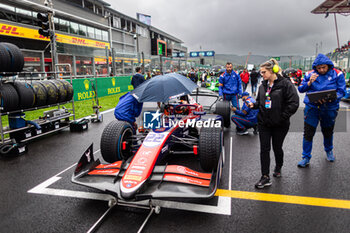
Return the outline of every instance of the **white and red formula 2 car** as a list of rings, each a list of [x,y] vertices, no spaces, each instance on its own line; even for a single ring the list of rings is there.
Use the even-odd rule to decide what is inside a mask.
[[[209,113],[203,110],[203,106],[198,104],[176,104],[167,103],[165,107],[168,115],[174,115],[181,121],[171,126],[157,129],[141,131],[136,133],[130,124],[126,122],[115,120],[109,123],[103,131],[101,139],[101,152],[103,159],[109,164],[101,164],[99,159],[94,160],[92,145],[87,149],[79,161],[72,178],[73,183],[98,189],[114,196],[119,200],[132,201],[151,199],[204,199],[211,198],[217,190],[224,162],[223,131],[222,125],[230,125],[225,121],[230,120],[229,103],[220,101],[216,105],[216,114]]]

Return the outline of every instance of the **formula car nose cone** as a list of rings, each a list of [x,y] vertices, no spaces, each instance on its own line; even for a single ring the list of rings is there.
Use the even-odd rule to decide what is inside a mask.
[[[148,80],[140,85],[134,90],[130,93],[140,102],[166,102],[174,97],[190,94],[195,88],[199,87],[189,79],[179,74],[173,73],[169,73],[171,74],[160,75],[152,78]]]

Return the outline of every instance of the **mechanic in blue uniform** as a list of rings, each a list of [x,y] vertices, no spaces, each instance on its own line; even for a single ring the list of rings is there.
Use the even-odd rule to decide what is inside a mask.
[[[137,74],[133,75],[131,82],[131,86],[132,85],[134,89],[138,87],[141,84],[146,81],[144,76],[140,73],[142,72],[141,67],[136,67],[135,69],[136,73]]]
[[[125,121],[129,123],[135,128],[135,132],[137,128],[137,124],[135,123],[136,119],[141,113],[143,105],[143,103],[139,103],[128,91],[128,93],[120,97],[117,105],[114,112],[115,118],[121,121]]]
[[[256,102],[254,98],[250,97],[248,92],[243,92],[242,94],[242,98],[243,102],[242,109],[241,111],[236,108],[237,107],[232,107],[232,111],[236,114],[231,116],[231,120],[236,124],[237,128],[237,134],[240,135],[244,135],[248,134],[248,133],[247,129],[253,127],[254,129],[254,134],[258,133],[257,132],[256,128],[257,124],[257,117],[259,110],[257,109],[252,109],[248,107],[249,102],[250,103],[254,103]]]
[[[242,94],[242,88],[241,79],[233,69],[232,63],[228,62],[227,61],[226,67],[226,71],[220,76],[219,81],[219,96],[223,97],[224,101],[225,100],[231,101],[233,107],[237,108],[238,110],[240,109],[239,102],[239,98]]]
[[[321,129],[324,139],[324,148],[329,162],[334,162],[335,158],[333,152],[333,132],[336,118],[338,112],[340,99],[344,96],[346,87],[344,75],[342,72],[334,68],[332,61],[326,56],[322,54],[319,54],[313,63],[313,71],[307,74],[298,88],[299,92],[304,93],[304,92],[309,93],[333,89],[336,89],[337,95],[337,99],[331,102],[325,100],[321,100],[317,103],[311,103],[307,95],[305,95],[304,101],[305,105],[304,114],[304,128],[303,145],[302,160],[298,163],[298,167],[304,168],[304,167],[308,166],[311,158],[312,144],[313,138],[319,121],[320,121]]]

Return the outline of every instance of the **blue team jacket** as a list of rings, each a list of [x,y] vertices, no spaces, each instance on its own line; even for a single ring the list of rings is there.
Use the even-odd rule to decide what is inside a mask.
[[[233,94],[237,95],[237,94],[241,95],[242,94],[242,90],[241,79],[239,75],[234,71],[232,71],[231,74],[230,74],[226,72],[221,75],[219,79],[219,83],[222,84],[223,84],[223,86],[219,86],[219,95],[221,96],[224,94]]]
[[[126,121],[132,124],[136,121],[136,117],[138,117],[141,113],[143,105],[143,103],[139,103],[128,91],[128,93],[120,97],[119,101],[115,109],[114,114],[117,120]]]
[[[249,96],[243,104],[242,109],[242,111],[239,110],[236,110],[235,113],[236,114],[243,117],[247,120],[251,121],[253,123],[257,123],[257,117],[259,110],[257,109],[252,109],[247,106],[247,102],[251,101],[250,102],[254,103],[256,102],[254,98],[250,97]],[[242,112],[244,110],[248,113],[246,114],[245,114]]]
[[[314,61],[312,66],[313,70],[307,73],[304,78],[302,82],[298,88],[299,92],[304,93],[304,92],[308,93],[325,90],[336,89],[337,93],[337,100],[329,103],[323,104],[330,110],[334,110],[339,108],[339,102],[341,98],[345,95],[346,87],[345,79],[344,74],[340,71],[334,68],[333,62],[326,56],[322,54],[319,54]],[[329,66],[329,70],[325,75],[321,75],[316,71],[316,66],[325,64]],[[305,95],[304,102],[307,105],[314,108],[316,108],[321,105],[319,104],[310,103],[307,95]],[[315,81],[309,87],[307,84],[310,78],[313,73],[315,73],[319,75]]]

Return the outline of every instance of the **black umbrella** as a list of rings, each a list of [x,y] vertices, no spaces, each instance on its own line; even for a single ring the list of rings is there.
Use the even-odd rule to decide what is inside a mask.
[[[161,75],[151,78],[153,79],[148,80],[140,85],[130,93],[140,102],[166,102],[173,98],[187,94],[190,94],[195,88],[199,87],[189,79],[179,74],[173,73],[168,73],[170,74]]]

